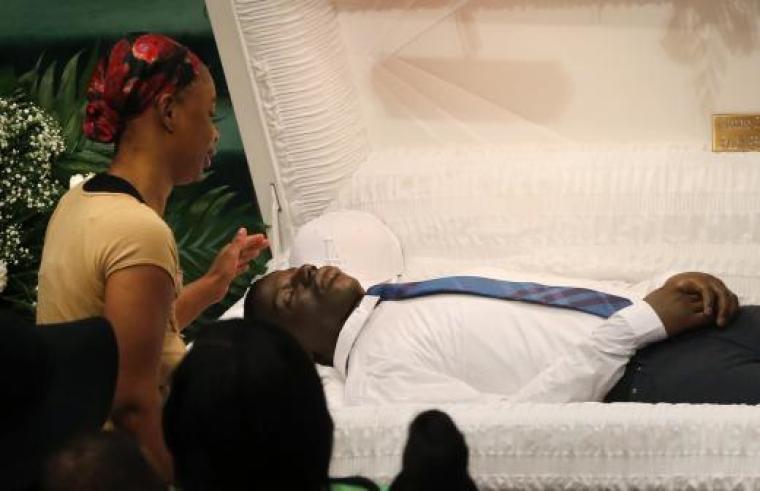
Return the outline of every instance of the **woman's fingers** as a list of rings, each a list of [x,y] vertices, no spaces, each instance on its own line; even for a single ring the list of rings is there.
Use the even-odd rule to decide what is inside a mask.
[[[269,246],[268,240],[261,234],[256,234],[247,237],[241,251],[243,255],[249,256],[251,259],[257,256],[261,251]]]

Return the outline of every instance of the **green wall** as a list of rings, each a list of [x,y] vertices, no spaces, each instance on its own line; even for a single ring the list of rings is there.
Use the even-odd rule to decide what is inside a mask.
[[[65,60],[81,49],[90,49],[100,40],[102,49],[126,34],[134,32],[158,32],[173,37],[197,53],[209,66],[216,82],[219,99],[217,112],[223,119],[218,123],[221,135],[219,151],[214,163],[216,171],[209,180],[209,185],[224,183],[236,190],[239,200],[255,201],[250,177],[217,50],[203,0],[0,0],[0,64],[14,66],[18,74],[33,67],[42,52],[46,61]]]

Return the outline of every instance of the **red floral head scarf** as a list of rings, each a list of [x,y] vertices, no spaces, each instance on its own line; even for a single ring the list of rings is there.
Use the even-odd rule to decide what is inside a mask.
[[[196,55],[175,41],[165,36],[157,34],[144,34],[132,40],[124,39],[117,42],[111,50],[109,56],[101,61],[94,72],[87,91],[88,101],[83,129],[86,136],[93,140],[105,143],[114,142],[120,135],[128,118],[140,114],[158,97],[166,93],[173,93],[191,83],[199,74],[202,63]]]

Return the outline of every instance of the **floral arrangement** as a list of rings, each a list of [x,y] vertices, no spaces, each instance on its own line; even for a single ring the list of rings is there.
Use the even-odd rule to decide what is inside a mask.
[[[64,190],[52,176],[52,163],[65,149],[61,128],[55,119],[33,103],[0,97],[0,261],[3,266],[3,280],[7,274],[6,269],[26,265],[32,257],[30,248],[24,239],[24,228],[33,217],[51,211]],[[1,281],[4,288],[6,281]]]

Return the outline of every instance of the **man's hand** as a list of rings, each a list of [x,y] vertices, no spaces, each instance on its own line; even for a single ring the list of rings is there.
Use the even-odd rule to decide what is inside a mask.
[[[737,296],[727,288],[723,282],[717,278],[708,274],[695,272],[677,274],[669,278],[663,286],[647,295],[644,300],[650,304],[660,318],[669,336],[673,336],[684,331],[704,326],[712,322],[721,327],[727,326],[738,314],[739,304]]]
[[[215,301],[220,301],[226,294],[230,284],[235,278],[247,270],[249,262],[257,257],[269,244],[263,234],[248,235],[246,228],[240,228],[231,242],[220,250],[206,275],[216,285],[218,290]]]

